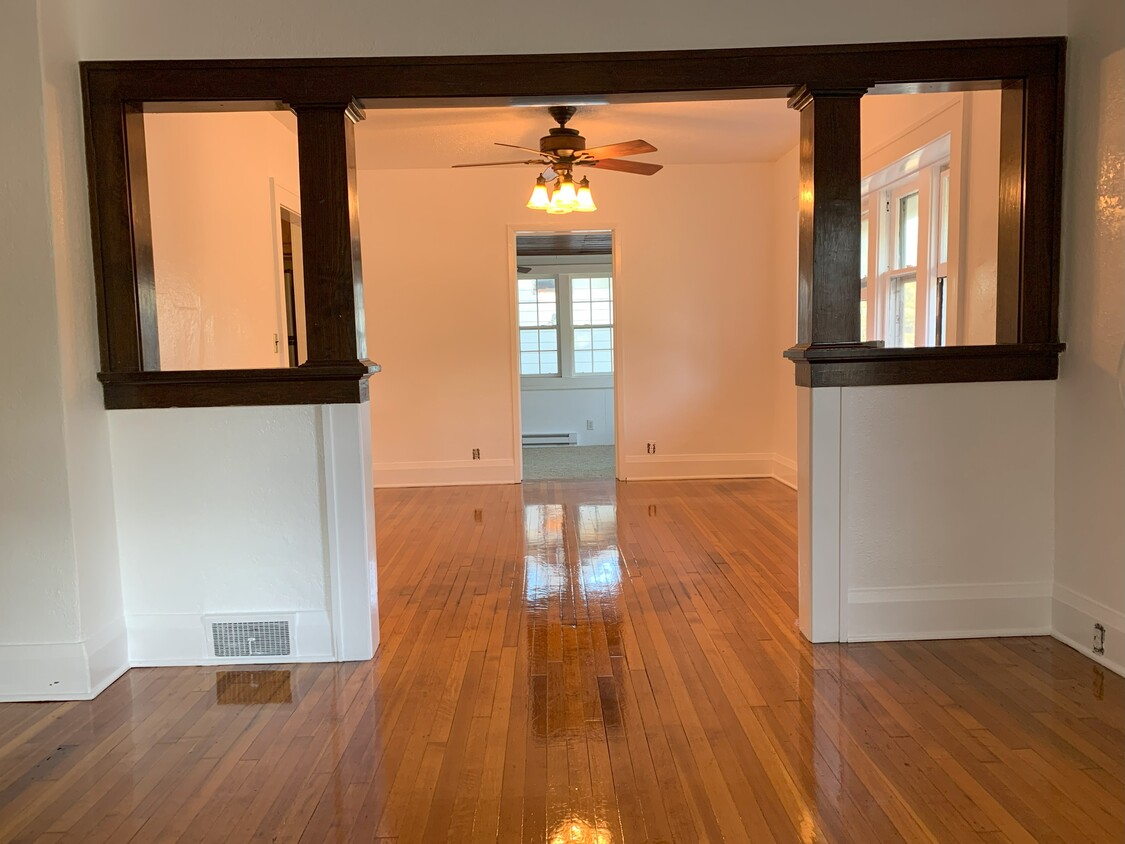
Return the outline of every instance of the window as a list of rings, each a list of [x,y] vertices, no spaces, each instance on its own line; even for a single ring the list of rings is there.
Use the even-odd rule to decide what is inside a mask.
[[[579,272],[538,273],[535,278],[520,278],[517,283],[519,318],[520,376],[550,376],[558,378],[584,378],[612,375],[614,347],[612,277],[604,271],[596,272],[592,268]]]
[[[946,260],[949,250],[949,202],[950,178],[947,137],[866,178],[869,189],[861,202],[860,245],[860,340],[881,340],[889,347],[939,346],[945,343]]]
[[[613,349],[611,279],[607,277],[571,278],[574,369],[575,375],[613,373]]]
[[[521,375],[557,375],[559,371],[559,344],[557,281],[554,277],[518,279],[520,369]]]

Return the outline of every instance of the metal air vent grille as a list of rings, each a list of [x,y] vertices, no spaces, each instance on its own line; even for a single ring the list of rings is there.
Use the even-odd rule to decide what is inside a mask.
[[[290,635],[290,626],[288,621],[251,621],[249,622],[212,622],[211,628],[215,657],[243,658],[261,656],[287,656],[291,654]]]

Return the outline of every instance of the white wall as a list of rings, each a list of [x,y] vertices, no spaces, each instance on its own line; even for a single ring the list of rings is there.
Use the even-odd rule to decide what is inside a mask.
[[[0,309],[0,338],[8,364],[0,375],[5,401],[0,404],[0,616],[0,700],[92,696],[127,667],[106,419],[96,375],[98,353],[80,109],[73,25],[65,4],[42,5],[21,0],[6,5],[0,64],[6,82],[0,93],[5,118],[0,125],[0,143],[4,164],[0,209],[0,280],[5,306]]]
[[[1122,408],[1123,348],[1125,333],[1125,42],[1125,23],[1122,4],[1087,0],[1070,0],[1069,50],[1061,323],[1060,333],[1068,348],[1061,357],[1056,406],[1056,517],[1054,633],[1089,655],[1094,621],[1107,626],[1106,659],[1120,673],[1125,665],[1125,413]]]
[[[798,219],[799,153],[797,145],[773,164],[771,192],[772,209],[771,224],[772,259],[770,288],[774,330],[771,354],[772,383],[775,399],[771,449],[775,455],[775,477],[791,486],[797,486],[797,457],[798,393],[794,381],[793,364],[782,357],[782,353],[796,342],[798,258]]]
[[[161,363],[162,370],[267,368],[281,365],[273,343],[278,333],[278,247],[271,179],[295,198],[299,191],[295,123],[289,114],[283,120],[266,111],[247,112],[145,114],[145,128]]]
[[[651,179],[611,173],[591,179],[600,210],[586,218],[556,220],[523,207],[532,180],[527,171],[361,170],[359,179],[369,354],[383,366],[372,393],[376,484],[518,482],[515,460],[514,282],[509,273],[509,227],[607,227],[615,230],[615,315],[620,368],[616,374],[621,450],[626,478],[759,475],[772,473],[774,391],[778,356],[772,312],[772,214],[768,203],[745,200],[774,190],[772,165],[669,166]],[[444,195],[473,196],[472,214],[459,204],[433,200]],[[647,455],[646,442],[657,441],[658,455]],[[472,448],[481,448],[482,460],[470,460]]]
[[[516,0],[485,0],[472,4],[450,4],[444,0],[422,0],[411,4],[342,0],[315,7],[296,1],[243,0],[237,4],[211,0],[185,5],[165,0],[91,0],[80,5],[85,58],[184,58],[470,54],[644,50],[969,38],[1060,34],[1065,28],[1065,6],[1055,0],[995,0],[986,4],[967,0],[904,6],[891,0],[866,0],[846,6],[825,0],[798,0],[784,4],[748,4],[734,0],[721,0],[707,7],[707,15],[691,4],[625,0],[610,7],[593,0],[576,0],[567,7],[572,20],[596,20],[598,25],[563,27],[544,35],[542,19],[527,15],[527,5]]]
[[[841,580],[845,589],[842,625],[846,641],[1049,633],[1053,549],[1054,382],[1017,382],[843,388],[840,429],[840,531]]]
[[[614,392],[612,388],[571,388],[564,389],[522,389],[520,396],[522,433],[577,433],[579,446],[614,445]]]

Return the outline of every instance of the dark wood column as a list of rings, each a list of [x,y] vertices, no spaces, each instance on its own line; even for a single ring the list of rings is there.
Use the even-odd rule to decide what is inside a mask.
[[[860,292],[860,122],[859,103],[865,89],[821,90],[803,87],[789,100],[789,106],[800,111],[799,254],[798,346],[860,342],[859,308]]]
[[[365,333],[353,124],[364,118],[362,110],[351,100],[327,103],[291,103],[297,117],[306,329],[309,367],[352,366],[368,368]]]
[[[1058,302],[1059,228],[1057,211],[1061,203],[1062,142],[1062,80],[1052,75],[1041,74],[1005,83],[1001,97],[1000,184],[997,271],[996,343],[1058,343]]]
[[[855,87],[826,89],[804,86],[791,96],[789,106],[800,111],[799,254],[797,344],[785,354],[798,364],[797,381],[804,384],[810,354],[823,347],[859,346],[860,342],[859,302],[860,298],[860,100],[867,88]]]

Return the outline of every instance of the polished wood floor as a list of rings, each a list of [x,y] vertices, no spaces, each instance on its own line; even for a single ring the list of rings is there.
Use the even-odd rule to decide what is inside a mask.
[[[377,494],[383,645],[368,664],[272,666],[251,670],[135,669],[91,703],[0,705],[0,841],[356,841],[549,842],[553,844],[616,844],[620,842],[1117,842],[1123,841],[1123,680],[1049,638],[810,647],[795,630],[795,494],[774,481],[614,483],[604,482],[386,491]]]

